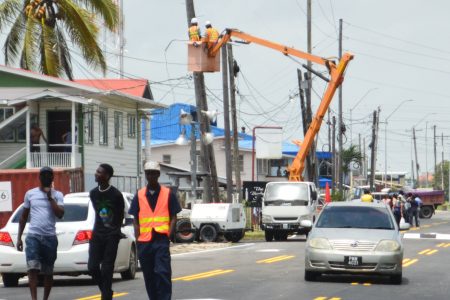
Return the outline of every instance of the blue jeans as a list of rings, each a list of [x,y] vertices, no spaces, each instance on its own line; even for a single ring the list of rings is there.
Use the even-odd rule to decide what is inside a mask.
[[[40,270],[41,273],[45,275],[52,275],[54,266],[57,256],[57,250],[58,242],[57,237],[52,235],[50,236],[34,234],[28,234],[25,240],[26,245],[25,250],[27,264],[28,270]]]

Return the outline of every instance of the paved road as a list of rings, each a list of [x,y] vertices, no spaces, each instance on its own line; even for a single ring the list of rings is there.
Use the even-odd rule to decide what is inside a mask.
[[[356,276],[323,276],[318,282],[306,283],[303,279],[303,267],[304,237],[295,237],[286,242],[273,242],[269,243],[258,241],[251,243],[240,243],[233,247],[193,253],[173,255],[173,271],[174,299],[291,299],[314,300],[340,300],[419,299],[448,300],[450,293],[450,284],[447,272],[450,259],[450,212],[440,212],[430,220],[422,220],[422,226],[419,230],[413,229],[405,234],[404,282],[401,286],[391,285],[387,278]],[[55,286],[52,292],[52,299],[78,299],[87,300],[100,299],[96,288],[87,277],[72,278],[68,277],[56,277]],[[141,273],[137,273],[137,280],[121,281],[119,275],[115,275],[114,290],[118,293],[115,299],[147,299]],[[30,299],[25,278],[18,288],[0,288],[0,299]],[[434,235],[425,233],[438,233],[439,241]]]

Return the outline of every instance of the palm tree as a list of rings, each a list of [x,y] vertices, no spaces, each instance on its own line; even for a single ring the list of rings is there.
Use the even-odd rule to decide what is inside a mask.
[[[10,29],[4,44],[5,65],[13,65],[19,58],[21,68],[59,77],[64,75],[73,80],[70,50],[74,47],[80,49],[81,54],[89,66],[100,69],[104,74],[107,68],[105,58],[97,42],[99,31],[99,23],[104,25],[107,29],[114,31],[118,25],[118,8],[113,0],[5,0],[0,5],[0,32]],[[65,36],[68,35],[71,47],[69,47]]]
[[[341,170],[344,174],[344,176],[348,176],[351,170],[351,165],[352,163],[359,167],[361,163],[363,158],[361,152],[358,150],[356,145],[350,145],[348,149],[343,149],[342,154],[342,165]]]

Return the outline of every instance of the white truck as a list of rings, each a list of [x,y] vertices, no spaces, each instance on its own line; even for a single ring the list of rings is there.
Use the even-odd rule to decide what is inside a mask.
[[[318,202],[318,195],[315,184],[311,182],[269,182],[266,186],[262,203],[262,210],[261,227],[265,232],[265,239],[269,242],[273,240],[280,241],[287,240],[288,235],[295,233],[308,235],[310,228],[304,228],[299,225],[302,220],[309,220],[314,223]]]
[[[242,239],[245,233],[246,218],[243,205],[239,203],[206,203],[204,204],[194,204],[190,216],[190,221],[194,231],[198,239],[205,242],[212,242],[216,240],[221,233],[228,241],[237,242]]]

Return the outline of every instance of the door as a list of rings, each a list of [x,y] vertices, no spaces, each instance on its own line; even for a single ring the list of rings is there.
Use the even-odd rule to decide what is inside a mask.
[[[71,110],[67,111],[47,111],[47,138],[50,145],[54,144],[62,145],[60,146],[49,146],[48,152],[64,152],[64,146],[61,146],[64,144],[63,135],[71,129]]]

